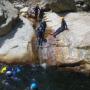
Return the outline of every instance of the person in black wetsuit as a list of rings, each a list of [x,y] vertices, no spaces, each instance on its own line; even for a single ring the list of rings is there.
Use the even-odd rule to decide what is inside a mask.
[[[38,3],[34,9],[35,15],[36,20],[37,19],[39,12],[40,9]]]
[[[45,34],[46,28],[47,26],[45,21],[41,21],[43,22],[40,22],[40,25],[37,29],[37,36],[39,45],[43,46],[42,45],[43,41],[46,42],[47,41],[44,36]]]
[[[64,31],[64,30],[68,30],[67,24],[63,16],[62,18],[61,27],[56,30],[57,31],[52,34],[55,38],[59,33],[60,33]]]
[[[45,33],[47,25],[46,26],[46,21],[41,20],[43,21],[40,23],[40,25],[42,28],[42,35],[43,37],[42,38],[44,42],[48,42],[47,41],[45,38]]]
[[[34,79],[33,78],[30,86],[30,90],[39,90],[39,87],[37,81]]]
[[[46,21],[42,20],[40,23],[40,27],[42,27],[43,33],[45,33],[47,25],[46,26]]]

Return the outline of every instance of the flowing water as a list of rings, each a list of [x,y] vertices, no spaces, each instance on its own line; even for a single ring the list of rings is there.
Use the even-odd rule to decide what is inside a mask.
[[[27,66],[21,66],[21,72],[16,76],[20,79],[19,81],[15,81],[15,80],[9,78],[8,84],[4,82],[6,81],[4,80],[7,80],[6,76],[3,74],[4,75],[0,75],[0,90],[29,90],[30,83],[33,78],[36,79],[37,82],[39,86],[39,90],[90,90],[90,77],[80,73],[69,72],[65,72],[65,71],[59,69],[59,70],[55,67],[48,67],[48,69],[46,69],[46,70],[40,67],[39,65],[35,66],[25,65]],[[17,66],[13,66],[11,67],[15,67]]]

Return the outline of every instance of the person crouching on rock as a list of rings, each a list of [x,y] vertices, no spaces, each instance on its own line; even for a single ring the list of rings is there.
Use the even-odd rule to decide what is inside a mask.
[[[65,30],[68,30],[67,24],[63,16],[62,18],[61,27],[56,30],[57,31],[50,35],[54,35],[52,36],[56,38],[56,36]]]

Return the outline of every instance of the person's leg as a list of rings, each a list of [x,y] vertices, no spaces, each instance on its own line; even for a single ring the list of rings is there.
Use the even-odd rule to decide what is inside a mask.
[[[57,30],[57,31],[53,33],[54,38],[55,37],[59,34],[59,30]]]
[[[40,44],[42,47],[43,37],[43,33],[41,31],[39,36],[40,40]]]
[[[40,38],[40,46],[42,46],[42,38]]]
[[[62,32],[62,28],[58,28],[60,29],[56,30],[55,34],[54,32],[53,35],[55,37],[60,33]]]
[[[38,38],[38,47],[40,44],[40,38]]]

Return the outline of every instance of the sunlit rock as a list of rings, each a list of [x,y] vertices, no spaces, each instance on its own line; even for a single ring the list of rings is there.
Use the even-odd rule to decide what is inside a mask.
[[[17,27],[13,28],[13,29],[9,34],[5,36],[0,38],[0,62],[11,63],[26,63],[30,62],[28,63],[32,62],[33,58],[34,60],[34,54],[32,48],[32,40],[34,35],[35,37],[33,27],[32,28],[32,23],[28,20],[23,17],[19,18],[21,19],[21,22],[18,23]]]
[[[61,33],[55,38],[50,35],[48,35],[47,39],[49,44],[47,48],[45,49],[47,52],[46,56],[47,56],[46,62],[52,65],[59,64],[59,65],[62,64],[72,64],[82,61],[89,62],[90,60],[90,40],[89,42],[90,34],[89,36],[90,30],[90,19],[89,21],[90,17],[90,13],[70,13],[65,16],[65,19],[67,23],[69,30],[67,30]],[[52,32],[52,33],[56,31],[61,25],[61,18],[56,14],[52,12],[49,12],[45,14],[45,20],[47,21],[47,25],[48,27]]]

